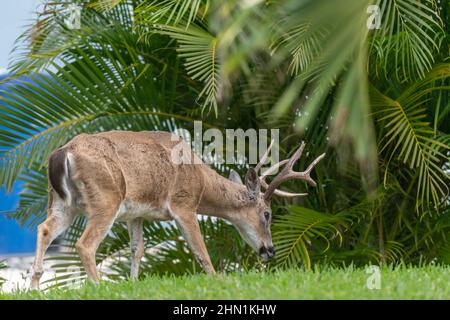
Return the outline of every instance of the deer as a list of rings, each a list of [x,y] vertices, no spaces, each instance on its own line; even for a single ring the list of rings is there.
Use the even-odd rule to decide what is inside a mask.
[[[115,222],[126,222],[130,237],[131,263],[130,279],[137,279],[139,272],[140,262],[144,254],[143,221],[174,221],[202,269],[209,274],[216,274],[198,224],[197,214],[201,214],[224,219],[233,225],[247,244],[260,255],[261,259],[266,261],[276,255],[271,234],[272,213],[270,204],[272,196],[293,197],[307,195],[303,193],[293,193],[277,189],[283,182],[294,179],[303,180],[313,187],[317,184],[309,175],[325,154],[319,156],[302,172],[293,171],[293,166],[301,156],[305,146],[304,141],[290,158],[276,163],[258,177],[258,172],[267,160],[274,141],[270,145],[256,166],[248,169],[243,182],[237,172],[232,170],[228,179],[219,174],[192,152],[188,163],[173,161],[174,154],[191,151],[188,143],[173,133],[161,131],[111,131],[91,134],[82,133],[76,136],[66,144],[52,152],[48,160],[48,203],[46,219],[38,226],[35,258],[31,270],[31,289],[38,289],[43,270],[44,255],[50,244],[67,229],[78,215],[84,215],[87,220],[85,229],[75,245],[88,279],[96,283],[100,281],[95,259],[97,249]],[[269,184],[266,178],[281,169]],[[182,148],[176,151],[180,143]]]

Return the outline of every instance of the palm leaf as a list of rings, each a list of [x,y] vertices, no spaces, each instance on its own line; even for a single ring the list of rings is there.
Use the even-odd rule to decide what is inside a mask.
[[[212,108],[217,115],[218,109],[218,99],[220,83],[220,75],[219,73],[220,67],[216,53],[216,48],[217,40],[212,34],[197,26],[192,24],[188,27],[175,27],[167,25],[157,25],[160,34],[168,35],[177,40],[178,46],[177,50],[180,57],[185,59],[184,64],[188,74],[192,79],[200,81],[205,85],[198,96],[204,99],[203,108]]]
[[[188,28],[193,21],[197,19],[201,20],[205,17],[211,2],[207,0],[191,0],[187,1],[181,0],[164,0],[162,1],[154,1],[144,2],[136,9],[137,19],[138,23],[148,25],[162,23],[166,25],[171,25],[175,26],[182,22],[185,24],[185,28]]]
[[[153,81],[154,73],[148,66],[137,62],[140,57],[133,51],[126,51],[103,42],[95,46],[86,39],[84,50],[76,49],[72,54],[79,56],[78,60],[61,59],[59,64],[50,63],[55,71],[48,71],[49,76],[34,76],[27,81],[14,82],[2,93],[0,109],[4,114],[0,122],[0,129],[3,134],[0,137],[0,184],[10,190],[24,168],[30,168],[35,162],[43,166],[50,152],[80,131],[86,131],[87,125],[96,121],[102,117],[112,117],[140,115],[144,117],[153,118],[153,128],[157,127],[155,120],[160,117],[185,121],[195,121],[191,118],[171,112],[160,111],[154,105],[165,105],[165,96],[162,95],[157,83]]]
[[[302,261],[307,269],[311,269],[311,261],[308,249],[317,238],[326,242],[326,247],[324,251],[328,250],[330,243],[330,238],[338,237],[342,236],[337,226],[338,224],[347,225],[348,219],[341,215],[331,215],[296,206],[289,206],[289,214],[277,217],[274,223],[274,229],[273,236],[278,256],[277,260],[277,264],[281,266],[296,266]]]
[[[381,25],[379,30],[375,31],[371,40],[372,44],[371,48],[374,52],[374,60],[377,65],[379,70],[384,70],[386,76],[393,73],[401,82],[424,77],[427,72],[431,70],[434,60],[434,55],[438,51],[444,36],[444,34],[436,0],[430,0],[423,1],[411,0],[382,0],[377,2],[380,8]],[[391,61],[394,68],[388,67]]]
[[[441,161],[446,158],[445,151],[449,149],[448,145],[441,142],[435,137],[435,132],[427,119],[426,105],[429,93],[435,90],[449,89],[447,87],[429,86],[436,81],[441,81],[449,77],[449,67],[447,64],[435,67],[424,79],[413,84],[407,89],[395,100],[384,95],[375,88],[371,87],[371,99],[377,118],[383,125],[386,131],[383,139],[380,143],[382,152],[388,147],[391,155],[388,162],[394,157],[403,162],[409,164],[410,168],[418,170],[419,174],[417,184],[417,206],[422,206],[432,202],[437,208],[441,203],[443,197],[447,195],[445,180],[446,176],[441,165]]]

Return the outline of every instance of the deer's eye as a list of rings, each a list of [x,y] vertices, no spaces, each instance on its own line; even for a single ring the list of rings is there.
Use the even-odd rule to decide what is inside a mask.
[[[264,215],[265,218],[268,222],[270,218],[270,212],[266,211],[265,210]]]

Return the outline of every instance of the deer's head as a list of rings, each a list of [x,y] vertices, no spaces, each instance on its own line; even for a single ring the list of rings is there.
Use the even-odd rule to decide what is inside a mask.
[[[275,164],[268,169],[259,177],[258,172],[266,161],[273,145],[273,141],[255,168],[250,168],[245,177],[245,185],[251,200],[249,205],[241,209],[239,219],[232,221],[239,231],[244,240],[256,251],[260,254],[263,259],[267,260],[275,256],[275,250],[272,242],[271,229],[272,218],[271,203],[272,196],[289,197],[304,196],[308,194],[304,193],[291,193],[277,189],[283,182],[294,179],[306,181],[310,186],[316,187],[315,181],[311,178],[310,174],[319,161],[323,159],[325,154],[319,156],[302,172],[297,172],[293,171],[293,166],[301,156],[306,144],[303,142],[291,158],[287,159]],[[242,183],[241,179],[235,171],[231,171],[230,176],[231,180],[238,183]],[[277,171],[282,167],[284,168],[275,176],[269,184],[266,181],[267,177]]]

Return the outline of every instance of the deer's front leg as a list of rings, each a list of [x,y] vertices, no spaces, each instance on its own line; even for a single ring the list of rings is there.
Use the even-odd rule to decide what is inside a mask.
[[[140,263],[144,253],[143,227],[143,218],[138,218],[128,222],[128,229],[130,237],[131,259],[131,271],[130,276],[133,280],[138,278]]]
[[[198,224],[197,216],[195,212],[177,212],[170,210],[185,239],[189,245],[191,249],[197,260],[202,267],[206,273],[215,274],[215,271],[210,259],[207,249],[200,231],[199,222]]]

